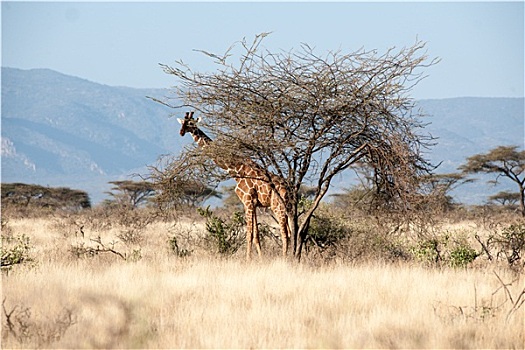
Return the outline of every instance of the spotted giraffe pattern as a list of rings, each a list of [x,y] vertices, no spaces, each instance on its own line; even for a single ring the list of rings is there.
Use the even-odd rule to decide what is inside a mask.
[[[247,259],[250,259],[252,245],[255,244],[258,255],[262,255],[257,224],[257,207],[270,207],[276,217],[279,224],[282,242],[282,254],[286,257],[290,236],[287,219],[285,202],[287,198],[287,193],[285,188],[280,179],[274,174],[269,181],[265,172],[255,163],[248,159],[246,160],[231,162],[227,162],[215,160],[216,164],[228,172],[231,177],[237,182],[235,192],[243,204],[245,213],[247,250],[246,255]],[[213,141],[201,130],[197,126],[197,121],[193,117],[194,112],[187,112],[184,119],[177,119],[181,124],[180,136],[184,136],[187,132],[191,134],[195,142],[201,147],[205,147]]]

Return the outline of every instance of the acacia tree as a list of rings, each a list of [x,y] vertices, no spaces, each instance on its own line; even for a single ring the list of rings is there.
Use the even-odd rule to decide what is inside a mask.
[[[110,184],[114,185],[109,193],[118,203],[131,208],[136,208],[142,203],[147,201],[151,197],[155,194],[155,188],[153,183],[146,181],[138,181],[124,180],[120,181],[109,181]]]
[[[19,183],[1,183],[1,199],[3,205],[21,207],[33,207],[76,210],[86,209],[91,207],[89,196],[85,191],[72,189],[64,187],[60,187],[54,188],[31,184]]]
[[[218,182],[225,179],[223,175],[214,171],[214,165],[210,160],[202,157],[193,157],[190,151],[174,157],[166,155],[159,158],[157,165],[149,167],[150,173],[148,177],[151,182],[155,184],[156,193],[154,200],[159,209],[166,211],[179,207],[194,207],[200,205],[206,200],[212,197],[221,198],[223,195],[216,190]]]
[[[483,154],[478,154],[467,158],[467,162],[458,168],[465,173],[478,173],[497,174],[497,178],[492,182],[497,183],[500,177],[508,178],[519,186],[519,202],[521,215],[525,217],[525,150],[520,151],[518,146],[499,146]]]
[[[520,194],[516,192],[501,191],[496,194],[491,196],[488,198],[490,202],[495,202],[500,204],[503,206],[513,206],[520,201]]]
[[[304,43],[299,50],[273,53],[263,48],[261,43],[266,34],[260,34],[251,44],[243,40],[240,44],[240,60],[236,61],[232,52],[239,48],[233,46],[223,56],[201,51],[215,62],[217,69],[211,72],[198,72],[181,62],[174,66],[161,65],[165,72],[177,77],[176,97],[183,105],[172,105],[169,100],[159,101],[175,108],[192,108],[202,117],[201,127],[215,139],[204,151],[188,150],[196,158],[199,154],[214,159],[249,159],[263,170],[268,181],[278,176],[287,189],[287,198],[282,198],[286,204],[295,255],[299,257],[313,214],[326,194],[334,177],[355,165],[365,163],[372,168],[377,188],[385,193],[400,206],[405,207],[416,187],[418,175],[427,170],[429,165],[421,156],[420,149],[430,139],[419,133],[423,125],[408,92],[424,77],[418,70],[436,62],[425,63],[424,43],[417,42],[411,47],[398,50],[392,49],[380,55],[373,51],[361,50],[349,53],[331,51],[321,55]],[[306,211],[299,211],[300,189],[303,183],[316,189],[310,206]]]
[[[472,182],[474,180],[466,178],[466,175],[462,173],[449,173],[445,174],[431,174],[421,177],[421,184],[420,184],[422,196],[422,206],[435,210],[445,211],[451,208],[453,204],[453,199],[450,193],[455,189],[461,185]]]

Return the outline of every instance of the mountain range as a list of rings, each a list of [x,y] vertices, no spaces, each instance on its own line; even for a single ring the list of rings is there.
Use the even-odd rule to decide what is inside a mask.
[[[53,186],[65,186],[88,191],[94,204],[104,199],[109,188],[108,181],[130,179],[132,174],[145,174],[148,165],[153,165],[161,154],[176,154],[192,139],[179,137],[177,120],[170,117],[173,110],[148,98],[150,96],[160,99],[170,95],[170,89],[141,89],[107,86],[47,69],[23,70],[3,67],[2,72],[1,141],[2,171],[1,182],[22,182]],[[524,98],[461,98],[419,100],[418,105],[427,116],[423,121],[430,123],[424,130],[436,138],[436,145],[427,151],[426,157],[435,164],[441,163],[437,173],[455,172],[468,156],[484,152],[499,145],[517,145],[523,147],[524,139]],[[489,195],[501,190],[486,186],[483,181],[459,187],[454,194],[459,202],[480,203]],[[340,189],[349,186],[348,177],[343,177],[335,187]],[[507,189],[515,191],[512,184],[507,184]]]

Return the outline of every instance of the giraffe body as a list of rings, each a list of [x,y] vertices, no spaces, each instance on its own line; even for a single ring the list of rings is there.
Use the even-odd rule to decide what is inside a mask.
[[[276,217],[279,224],[283,248],[282,252],[285,257],[287,253],[290,235],[288,225],[285,202],[287,197],[287,193],[285,188],[278,177],[274,175],[269,180],[267,175],[255,162],[249,160],[240,160],[233,162],[215,161],[219,166],[227,171],[234,179],[237,183],[235,190],[244,207],[246,223],[247,259],[250,259],[252,245],[255,243],[258,255],[262,255],[257,224],[257,207],[270,207]],[[213,141],[201,130],[196,125],[197,121],[193,117],[193,112],[187,113],[184,119],[178,119],[182,126],[180,132],[181,136],[184,136],[186,132],[190,133],[197,144],[201,147],[205,147]]]

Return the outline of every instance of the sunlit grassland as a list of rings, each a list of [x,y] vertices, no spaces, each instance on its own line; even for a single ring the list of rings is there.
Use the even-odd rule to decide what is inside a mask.
[[[509,295],[516,300],[524,285],[524,276],[496,266],[457,269],[447,268],[429,268],[413,263],[389,264],[371,262],[359,264],[314,264],[307,261],[301,264],[272,257],[245,262],[241,255],[226,259],[203,254],[193,254],[185,258],[178,257],[168,250],[169,230],[203,230],[200,225],[157,223],[149,225],[143,234],[139,258],[125,260],[110,252],[101,252],[92,257],[73,255],[70,248],[83,242],[87,245],[90,237],[100,236],[102,242],[110,242],[116,234],[112,229],[105,230],[65,233],[64,227],[49,219],[19,219],[10,221],[11,234],[26,234],[33,244],[32,263],[17,267],[2,275],[2,348],[13,348],[284,348],[524,348],[524,308],[513,311]],[[132,252],[134,247],[118,246],[118,250]],[[19,324],[27,325],[23,334]],[[498,277],[508,285],[504,288]]]

